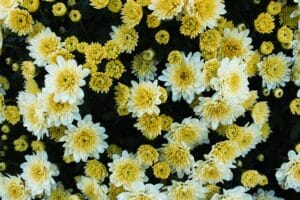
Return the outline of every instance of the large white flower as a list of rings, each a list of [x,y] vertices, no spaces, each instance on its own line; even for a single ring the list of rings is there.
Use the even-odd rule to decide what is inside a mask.
[[[130,188],[128,191],[120,193],[117,197],[118,200],[131,200],[135,199],[152,200],[167,200],[167,197],[165,193],[159,191],[162,188],[163,184],[158,184],[152,185],[154,184],[148,184],[140,183],[138,187],[136,188]]]
[[[234,57],[231,61],[229,58],[226,58],[221,61],[221,65],[219,68],[217,72],[217,77],[212,79],[211,82],[215,90],[216,90],[224,97],[231,100],[236,103],[246,99],[248,96],[249,90],[248,86],[249,84],[247,75],[245,71],[245,64],[239,59]]]
[[[84,68],[80,65],[77,65],[76,60],[71,60],[65,61],[60,55],[57,59],[57,64],[51,65],[46,65],[46,69],[48,73],[45,77],[45,91],[49,93],[54,93],[54,102],[68,102],[72,104],[79,100],[82,100],[84,96],[84,93],[81,87],[87,83],[84,78],[88,76],[89,70]]]
[[[109,137],[105,134],[105,128],[99,125],[101,123],[92,123],[92,115],[86,115],[83,119],[78,121],[77,126],[71,125],[70,124],[68,128],[65,133],[67,133],[59,140],[66,143],[62,144],[65,149],[64,156],[73,156],[75,162],[86,161],[90,157],[98,159],[99,158],[99,154],[104,152],[108,145],[104,140]]]
[[[108,200],[107,194],[108,190],[107,186],[103,184],[101,185],[98,183],[96,179],[86,177],[82,176],[77,184],[77,188],[86,196],[89,198],[87,199],[100,200]]]
[[[29,131],[39,139],[42,139],[45,134],[48,135],[47,124],[47,119],[45,114],[43,111],[43,103],[40,95],[36,96],[30,93],[26,92],[20,92],[17,98],[18,105],[20,112],[20,113],[23,117],[23,124],[27,129]]]
[[[280,168],[278,169],[277,170],[275,175],[278,182],[284,189],[288,189],[292,188],[293,189],[297,192],[300,192],[300,154],[292,150],[291,149],[288,153],[288,155],[289,161],[282,164]]]
[[[162,71],[162,75],[158,79],[164,82],[164,84],[168,89],[172,91],[172,101],[178,101],[182,98],[188,103],[192,102],[196,94],[199,94],[205,90],[204,78],[201,72],[203,65],[203,61],[199,52],[191,53],[191,52],[186,56],[182,52],[182,57],[183,59],[181,63],[177,64],[173,64],[167,63],[166,65],[166,69]]]
[[[0,175],[0,198],[3,200],[29,200],[31,199],[26,187],[22,179],[18,176],[14,176],[2,177]]]
[[[48,125],[49,127],[54,126],[66,125],[66,126],[70,125],[73,121],[74,119],[78,120],[82,117],[80,117],[78,105],[82,102],[78,101],[72,104],[68,102],[56,102],[54,99],[54,93],[48,93],[44,91],[41,93],[43,105],[43,110],[47,115]]]
[[[130,153],[130,154],[125,150],[124,152],[123,150],[122,155],[113,154],[113,160],[110,164],[108,162],[109,170],[111,173],[110,178],[110,182],[116,186],[118,187],[122,186],[126,189],[130,189],[131,188],[138,191],[143,189],[140,183],[147,181],[148,181],[148,178],[145,173],[145,170],[139,162],[134,156],[134,155]]]
[[[29,44],[30,45],[26,48],[30,51],[29,54],[34,60],[35,58],[34,63],[38,65],[36,66],[43,67],[47,64],[50,63],[50,58],[53,53],[57,50],[61,48],[62,46],[60,37],[59,37],[47,27],[32,38],[28,40]]]
[[[54,187],[56,183],[54,179],[53,180],[53,176],[58,176],[59,174],[58,168],[55,165],[48,161],[48,157],[46,152],[38,152],[35,154],[31,155],[27,155],[25,156],[26,162],[22,163],[21,167],[23,171],[21,175],[21,176],[25,181],[26,186],[30,191],[30,193],[33,197],[40,194],[45,194],[49,195],[52,187]]]

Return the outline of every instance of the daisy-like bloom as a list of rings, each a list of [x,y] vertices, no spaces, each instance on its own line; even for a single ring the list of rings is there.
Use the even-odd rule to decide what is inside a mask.
[[[168,139],[169,142],[181,142],[185,143],[188,147],[192,149],[198,145],[205,143],[209,143],[208,132],[207,124],[203,121],[201,121],[198,119],[193,118],[189,117],[190,118],[186,118],[180,123],[173,123],[170,130],[164,137]]]
[[[233,176],[231,169],[231,168],[235,168],[235,166],[231,164],[226,164],[213,160],[208,160],[204,161],[200,160],[195,163],[195,165],[192,174],[191,173],[190,178],[192,178],[197,181],[202,183],[203,184],[214,184],[225,181],[229,181],[232,180]]]
[[[122,9],[121,14],[123,16],[121,16],[123,23],[130,27],[133,27],[139,24],[141,20],[143,15],[143,11],[142,6],[135,1],[133,0],[127,0]]]
[[[264,186],[268,184],[268,179],[265,175],[260,173],[256,170],[247,170],[242,173],[241,180],[242,185],[247,188],[254,188],[259,185],[262,186]]]
[[[112,26],[113,33],[112,31],[110,34],[111,38],[116,41],[119,45],[121,53],[123,52],[130,53],[135,50],[135,48],[137,45],[139,37],[138,32],[133,28],[131,28],[125,25],[122,25],[118,27]]]
[[[19,36],[23,36],[27,34],[32,31],[33,27],[33,20],[31,14],[26,10],[15,8],[17,9],[12,9],[9,11],[7,16],[4,22],[7,27],[13,32],[17,33]]]
[[[240,31],[236,28],[231,29],[227,28],[226,27],[223,33],[223,36],[219,50],[219,56],[222,58],[230,57],[228,58],[233,59],[234,57],[243,58],[247,58],[251,52],[251,49],[254,47],[251,45],[252,39],[248,37],[249,33],[249,30],[247,29]]]
[[[278,182],[284,189],[288,189],[292,188],[293,189],[297,192],[300,192],[300,154],[292,150],[291,149],[288,153],[288,157],[289,161],[282,164],[277,170],[275,175]]]
[[[23,117],[23,124],[27,129],[30,132],[38,138],[38,140],[42,139],[44,135],[44,134],[48,135],[47,126],[47,119],[45,114],[43,111],[43,103],[40,95],[36,96],[30,93],[24,92],[20,92],[17,98],[18,105],[20,112],[20,113]]]
[[[101,126],[99,122],[93,124],[91,115],[87,115],[81,120],[77,122],[77,127],[71,124],[69,126],[65,133],[66,135],[61,138],[60,141],[65,142],[63,146],[65,150],[64,156],[73,156],[75,162],[83,161],[87,161],[88,157],[99,159],[99,154],[104,152],[108,145],[104,140],[109,137],[105,134],[105,128]]]
[[[78,101],[72,104],[68,102],[63,102],[65,103],[59,102],[55,102],[54,97],[54,93],[47,93],[43,91],[41,94],[42,98],[43,106],[43,112],[47,113],[48,126],[55,126],[57,127],[61,125],[66,125],[66,126],[72,123],[74,119],[79,120],[80,120],[81,117],[80,117],[78,105],[81,103]]]
[[[261,188],[259,188],[255,194],[253,196],[255,200],[284,200],[283,198],[277,197],[276,198],[274,190],[267,191]]]
[[[250,150],[255,148],[257,143],[259,143],[261,138],[260,135],[260,126],[259,126],[256,124],[253,124],[249,125],[245,125],[245,126],[240,128],[235,132],[231,134],[230,134],[225,135],[232,141],[233,141],[237,142],[241,156],[244,157]]]
[[[261,125],[267,122],[270,114],[270,109],[266,101],[262,101],[257,103],[253,106],[253,107],[251,111],[251,116],[256,124]]]
[[[204,156],[207,158],[215,160],[222,163],[227,164],[233,163],[238,156],[239,156],[240,152],[239,152],[240,150],[237,142],[229,140],[224,140],[226,141],[219,142],[212,146],[212,148],[208,155]]]
[[[44,194],[42,193],[49,195],[51,190],[56,184],[54,179],[53,176],[58,176],[59,174],[58,168],[55,165],[48,161],[48,157],[46,152],[42,151],[40,151],[35,154],[31,155],[27,155],[25,156],[26,162],[22,163],[20,166],[23,171],[21,175],[21,177],[25,180],[25,184],[26,186],[30,191],[31,196],[34,197],[35,195]]]
[[[172,184],[173,185],[167,186],[167,191],[168,199],[177,200],[181,200],[185,199],[192,200],[205,199],[205,194],[208,190],[200,184],[197,182],[193,180],[188,180],[184,182],[181,182],[172,180]]]
[[[220,0],[194,0],[193,3],[189,9],[192,11],[190,12],[200,17],[201,24],[202,26],[202,30],[208,28],[206,27],[212,28],[217,26],[217,22],[221,17],[222,14],[223,16],[226,12],[224,2]]]
[[[132,62],[132,67],[131,65],[132,72],[139,80],[140,81],[145,81],[154,80],[154,77],[155,79],[157,69],[156,66],[159,63],[153,57],[153,56],[149,58],[145,57],[145,52],[149,50],[147,50],[134,56],[134,58]]]
[[[252,195],[245,193],[249,190],[241,186],[236,186],[235,188],[231,189],[223,189],[223,195],[215,193],[211,199],[212,200],[226,200],[230,199],[235,200],[253,200]]]
[[[142,132],[142,133],[146,138],[150,140],[154,140],[156,138],[160,135],[162,130],[161,123],[161,119],[159,115],[155,114],[150,114],[152,115],[147,114],[143,114],[142,116],[137,119],[137,123],[133,125],[135,127]]]
[[[147,81],[143,81],[139,83],[138,83],[134,81],[131,82],[132,86],[130,90],[129,98],[127,103],[128,111],[132,113],[133,116],[137,116],[139,117],[143,115],[144,114],[159,114],[160,110],[158,106],[162,103],[160,97],[162,93],[158,84],[156,79],[154,82]]]
[[[179,144],[181,143],[170,142],[172,143],[163,144],[163,147],[159,149],[159,150],[161,154],[161,160],[167,163],[170,167],[173,173],[176,172],[178,177],[181,178],[185,175],[183,174],[189,175],[194,164],[194,158],[190,151],[190,147],[189,149],[184,143]]]
[[[149,6],[147,7],[154,12],[152,12],[153,15],[158,17],[161,20],[171,19],[176,16],[182,11],[184,4],[184,0],[153,0]]]
[[[130,155],[126,150],[124,151],[123,151],[121,156],[116,154],[113,155],[113,160],[110,164],[108,162],[109,170],[111,173],[110,178],[110,182],[118,187],[122,186],[126,189],[133,188],[131,189],[138,190],[141,182],[143,182],[148,181],[148,177],[145,174],[145,170],[134,156],[134,155],[130,153]]]
[[[154,184],[148,184],[140,183],[138,187],[136,188],[132,188],[128,189],[128,191],[120,193],[117,197],[118,200],[167,200],[167,197],[165,193],[159,191],[162,188],[163,184],[158,184],[152,185]]]
[[[140,163],[147,167],[150,166],[151,166],[158,161],[159,155],[158,151],[152,146],[147,144],[143,145],[140,145],[138,149],[137,150],[137,158]]]
[[[45,92],[54,93],[54,101],[63,103],[68,102],[72,104],[79,100],[82,100],[84,96],[84,91],[80,88],[86,84],[84,78],[88,76],[89,70],[77,64],[75,60],[70,60],[66,61],[61,57],[57,57],[57,64],[51,65],[46,65],[46,70],[49,74],[45,75]]]
[[[247,75],[245,71],[245,64],[239,59],[234,57],[231,61],[229,58],[226,58],[221,61],[221,64],[217,72],[217,77],[212,79],[210,84],[212,84],[214,89],[220,93],[223,97],[235,102],[239,102],[246,99],[248,95],[249,91],[248,85],[249,85],[248,79]]]
[[[280,86],[284,87],[286,83],[290,80],[290,75],[291,69],[290,71],[289,67],[291,64],[291,58],[286,56],[281,52],[277,53],[279,54],[272,54],[266,57],[260,62],[257,64],[258,68],[259,74],[262,78],[262,86],[267,88],[270,90]]]
[[[194,53],[190,52],[186,57],[182,52],[182,62],[174,64],[168,63],[166,65],[166,69],[162,71],[162,75],[158,79],[164,82],[167,88],[172,91],[172,101],[179,101],[182,97],[186,102],[191,103],[194,98],[196,94],[199,94],[205,90],[204,80],[203,75],[201,72],[203,65],[203,61],[199,52]]]
[[[90,0],[90,4],[93,8],[97,9],[101,10],[100,9],[104,8],[108,5],[110,1],[108,0]]]
[[[50,58],[52,54],[62,47],[61,41],[60,37],[59,37],[47,27],[39,32],[39,33],[29,40],[29,46],[26,48],[30,51],[29,54],[34,60],[35,58],[34,63],[36,64],[40,67],[44,66],[48,63],[50,62]]]
[[[228,99],[221,98],[216,95],[212,96],[214,97],[200,97],[199,100],[200,101],[199,105],[194,108],[194,110],[195,114],[203,118],[203,120],[210,124],[211,127],[214,131],[220,124],[224,125],[228,125],[233,123],[236,119],[238,117],[244,113],[244,109],[241,105],[237,104],[232,104],[231,101],[227,100]]]
[[[100,185],[97,181],[96,179],[87,177],[81,176],[79,182],[76,183],[77,187],[88,199],[93,200],[108,200],[107,194],[108,190],[107,186],[103,184],[104,185]]]
[[[25,185],[23,181],[20,177],[16,176],[10,176],[6,177],[0,177],[0,196],[2,200],[29,200],[31,199],[29,194],[26,189]]]
[[[0,3],[0,20],[1,20],[5,19],[7,15],[10,10],[15,8],[18,7],[20,1],[18,0],[1,0]]]

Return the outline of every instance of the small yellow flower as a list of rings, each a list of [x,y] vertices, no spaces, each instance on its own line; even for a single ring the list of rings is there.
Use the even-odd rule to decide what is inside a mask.
[[[168,44],[170,37],[170,35],[168,31],[164,30],[162,30],[158,31],[155,35],[155,39],[158,44],[162,44],[164,45]]]
[[[153,146],[149,145],[140,145],[138,149],[137,150],[137,157],[141,163],[147,166],[150,166],[157,162],[159,157],[159,153],[157,151]]]
[[[108,0],[90,0],[90,5],[96,9],[100,9],[104,8],[108,5],[110,1]]]
[[[110,40],[106,42],[104,46],[104,49],[106,53],[106,58],[109,59],[115,59],[119,56],[120,52],[120,48],[119,43],[113,40]]]
[[[101,182],[103,182],[103,181],[108,175],[107,169],[106,169],[105,165],[104,165],[100,162],[94,159],[95,160],[90,160],[86,162],[85,169],[85,175],[95,179]]]
[[[124,65],[123,64],[120,60],[112,60],[108,62],[107,63],[105,66],[105,73],[106,73],[112,78],[116,79],[120,79],[122,75],[126,70]]]
[[[163,179],[167,179],[169,177],[171,170],[169,166],[166,162],[160,162],[156,163],[156,164],[152,166],[153,174],[156,177],[154,178]]]
[[[260,46],[260,52],[265,55],[271,54],[274,49],[274,46],[272,42],[270,41],[263,41]]]
[[[280,13],[281,11],[281,4],[280,2],[270,1],[267,7],[267,12],[271,14],[272,15],[276,15]]]
[[[91,74],[91,78],[89,82],[89,87],[94,91],[97,93],[101,92],[102,93],[108,93],[109,90],[112,85],[112,80],[108,74],[107,73],[99,72],[94,72]]]
[[[143,114],[142,116],[137,119],[137,124],[133,125],[139,130],[140,130],[145,137],[150,140],[153,140],[161,134],[161,120],[158,114]]]
[[[277,38],[279,42],[284,43],[291,43],[291,42],[293,38],[293,33],[292,29],[291,29],[286,26],[283,26],[279,28],[277,32]]]
[[[78,10],[71,10],[69,13],[69,17],[72,22],[79,22],[81,19],[81,12]]]
[[[32,61],[23,61],[21,65],[22,75],[23,75],[25,79],[31,79],[35,77],[36,73],[36,67],[33,63]]]
[[[7,121],[13,125],[15,125],[20,119],[20,115],[18,107],[14,106],[5,106],[4,112],[4,116]]]
[[[180,33],[185,36],[190,36],[190,38],[194,38],[198,35],[201,30],[201,27],[202,25],[200,17],[196,15],[192,15],[192,16],[187,15],[183,17],[182,18],[181,20]]]
[[[45,149],[45,144],[41,141],[32,141],[31,143],[31,147],[33,151],[37,152],[38,151],[44,151]]]
[[[20,36],[23,36],[29,34],[33,29],[33,19],[30,13],[26,10],[24,10],[16,8],[9,11],[4,23],[10,28],[12,32],[16,33]]]
[[[64,45],[66,49],[70,52],[72,52],[76,50],[77,48],[77,46],[79,42],[78,38],[75,36],[70,36],[66,38],[64,42]]]
[[[108,10],[109,10],[114,13],[118,13],[122,8],[123,5],[121,0],[109,0],[109,2],[107,6]]]
[[[142,6],[133,0],[127,0],[123,7],[121,12],[121,16],[123,23],[130,27],[133,27],[139,24],[141,20],[143,15],[143,11]]]
[[[263,12],[258,15],[259,16],[255,19],[254,23],[254,27],[256,31],[263,34],[272,33],[275,27],[274,18],[273,16],[268,13],[263,13]]]
[[[22,6],[28,10],[28,11],[32,13],[37,11],[39,8],[40,4],[40,0],[23,0],[22,2]]]
[[[67,13],[67,8],[65,4],[61,2],[60,2],[53,4],[52,9],[52,11],[53,15],[58,17],[63,16]]]
[[[26,151],[28,149],[29,145],[27,141],[26,137],[22,136],[17,139],[13,141],[14,146],[15,150],[15,151],[22,152]]]
[[[159,27],[161,22],[158,17],[152,14],[148,14],[150,15],[147,15],[147,21],[146,19],[147,27],[150,28],[155,28]]]
[[[168,55],[168,58],[167,59],[170,64],[180,64],[182,61],[183,60],[182,55],[180,52],[181,51],[176,50],[172,50]]]
[[[220,44],[222,37],[220,32],[214,29],[210,29],[206,31],[202,33],[201,33],[200,37],[199,46],[201,50],[212,51],[216,51]]]
[[[258,185],[263,186],[267,184],[268,184],[268,180],[266,176],[259,173],[258,171],[254,170],[248,170],[244,172],[243,171],[241,178],[241,182],[243,185],[244,186],[248,188],[253,188],[257,186]]]
[[[296,98],[291,101],[289,106],[290,108],[291,113],[295,115],[300,115],[300,98]]]
[[[256,103],[252,109],[251,114],[252,117],[255,123],[260,124],[262,124],[268,121],[269,113],[270,115],[270,110],[268,105],[267,102],[263,101]]]

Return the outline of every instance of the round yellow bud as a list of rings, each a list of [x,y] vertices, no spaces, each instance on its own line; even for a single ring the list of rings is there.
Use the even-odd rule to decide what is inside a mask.
[[[65,4],[61,2],[57,2],[59,3],[55,3],[52,7],[52,12],[54,16],[60,17],[65,15],[67,11],[67,8]]]
[[[71,10],[69,14],[69,17],[72,22],[79,22],[81,19],[81,14],[79,10]]]
[[[270,90],[266,88],[264,88],[262,92],[265,97],[266,95],[266,97],[270,95]]]
[[[256,159],[261,162],[263,162],[265,158],[264,159],[264,154],[261,154],[261,153],[257,155]]]
[[[15,63],[13,63],[11,67],[12,67],[12,71],[17,72],[19,69],[19,64]]]
[[[4,124],[1,128],[1,130],[2,132],[8,134],[6,133],[10,133],[10,127],[6,124]]]
[[[270,41],[263,41],[260,46],[260,52],[265,55],[271,54],[274,49],[274,46],[272,42]]]
[[[279,98],[281,98],[283,96],[284,92],[282,88],[276,88],[273,92],[274,97]]]
[[[300,98],[297,98],[293,99],[290,103],[290,107],[289,105],[291,113],[295,115],[300,115]]]

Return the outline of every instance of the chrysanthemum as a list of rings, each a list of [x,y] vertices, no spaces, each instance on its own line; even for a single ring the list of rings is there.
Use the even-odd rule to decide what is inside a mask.
[[[56,50],[60,49],[62,45],[60,37],[56,36],[56,34],[49,29],[51,28],[46,28],[40,32],[35,36],[29,40],[29,46],[27,46],[27,48],[30,52],[29,53],[30,56],[35,59],[34,62],[36,64],[40,67],[45,66],[50,61],[50,57]]]
[[[20,9],[16,8],[18,9],[12,9],[9,11],[7,16],[4,22],[7,27],[13,32],[17,33],[19,36],[23,36],[27,34],[32,31],[33,27],[33,20],[31,14],[26,10]]]
[[[153,0],[149,6],[148,7],[149,9],[153,11],[153,15],[157,16],[160,20],[171,19],[179,14],[182,10],[184,4],[184,0]]]
[[[0,20],[4,19],[4,17],[5,19],[7,15],[10,10],[16,8],[19,4],[19,0],[1,0],[0,3]]]
[[[48,200],[59,200],[57,199],[66,200],[70,195],[71,197],[70,191],[65,189],[61,182],[58,182],[55,187],[55,188],[52,189],[50,195],[48,196],[47,197]]]
[[[288,155],[289,161],[282,164],[280,168],[278,168],[275,175],[278,182],[284,189],[288,189],[292,188],[293,189],[297,192],[300,192],[300,154],[295,152],[295,151],[290,150],[288,153]]]
[[[78,121],[77,126],[70,125],[66,131],[66,135],[60,139],[61,142],[65,142],[63,146],[65,149],[64,157],[65,156],[73,155],[74,160],[77,162],[81,161],[86,161],[88,157],[92,157],[97,159],[99,158],[99,154],[104,152],[108,145],[104,140],[108,137],[105,133],[105,129],[98,123],[92,123],[92,115],[86,115],[82,120]]]
[[[177,101],[183,98],[186,102],[191,103],[194,98],[196,94],[200,94],[201,92],[205,90],[203,75],[202,76],[201,70],[203,66],[203,60],[201,60],[201,54],[198,52],[192,53],[190,52],[186,57],[183,52],[182,55],[183,59],[182,62],[177,64],[173,64],[167,63],[166,65],[166,69],[162,71],[162,75],[158,79],[165,82],[165,86],[172,91],[172,100]]]
[[[20,112],[20,113],[23,117],[23,124],[27,129],[29,131],[39,139],[43,138],[44,134],[48,134],[47,127],[47,119],[42,107],[43,107],[42,100],[40,96],[36,96],[30,93],[24,92],[20,92],[17,98],[18,100],[18,105]]]
[[[220,0],[194,0],[194,1],[191,6],[191,12],[199,16],[201,21],[202,29],[208,28],[206,27],[212,28],[217,26],[217,20],[221,18],[221,15],[224,15],[226,12],[224,2],[223,2]]]
[[[46,152],[42,151],[32,155],[27,155],[25,156],[26,162],[20,165],[23,171],[21,175],[21,177],[25,180],[25,184],[26,186],[30,191],[31,196],[33,197],[36,195],[42,194],[44,193],[48,195],[50,194],[51,188],[55,186],[55,181],[53,177],[54,176],[58,176],[59,172],[56,166],[57,165],[55,165],[48,161],[48,157]]]
[[[132,81],[132,87],[130,90],[130,94],[128,100],[127,107],[128,105],[128,111],[132,113],[133,116],[141,116],[144,114],[159,114],[160,110],[158,106],[159,105],[161,104],[160,95],[161,97],[161,92],[159,87],[157,83],[157,81],[151,82],[149,81],[145,82],[143,81],[139,83]]]
[[[250,53],[253,46],[251,45],[252,39],[248,36],[250,31],[248,29],[241,31],[240,31],[236,28],[231,29],[227,28],[223,31],[223,36],[219,50],[219,56],[222,58],[230,57],[228,58],[232,59],[235,57],[242,58],[246,58]]]
[[[246,200],[253,200],[252,195],[245,193],[249,190],[241,186],[237,186],[231,189],[223,189],[223,193],[222,195],[217,193],[212,196],[211,200],[225,200],[229,199]]]
[[[274,18],[271,14],[262,12],[263,13],[260,13],[254,21],[254,26],[255,30],[259,32],[259,33],[266,34],[272,33],[275,27]]]
[[[192,149],[193,148],[198,145],[205,143],[209,143],[208,132],[207,124],[203,121],[200,121],[199,119],[188,117],[190,118],[186,118],[180,123],[173,123],[170,130],[164,137],[168,139],[169,142],[182,142],[184,143]]]
[[[230,168],[234,168],[234,165],[230,164],[226,164],[216,161],[212,160],[208,160],[204,161],[200,160],[195,163],[195,165],[192,174],[189,176],[192,178],[203,184],[214,184],[225,181],[230,181],[233,177],[233,175]]]
[[[106,169],[105,165],[98,161],[99,160],[94,159],[86,162],[85,169],[85,175],[89,177],[94,178],[100,182],[104,182],[103,181],[108,175],[107,169]]]
[[[138,191],[141,182],[144,182],[148,180],[148,178],[145,174],[145,171],[142,166],[134,156],[133,154],[126,152],[128,151],[123,151],[121,156],[116,154],[113,155],[113,161],[109,164],[108,162],[109,170],[111,173],[110,178],[110,182],[117,186],[117,187],[122,186],[126,188],[133,188]]]
[[[159,62],[153,59],[154,58],[149,59],[145,59],[144,56],[144,52],[143,52],[134,56],[134,58],[132,62],[132,67],[131,65],[132,72],[140,81],[145,80],[145,81],[154,80],[154,77],[155,79],[157,69],[156,66],[158,63]]]
[[[259,188],[255,194],[252,196],[256,199],[254,200],[284,200],[283,198],[277,197],[275,195],[275,191],[273,190],[267,191],[261,188]]]
[[[251,115],[253,119],[255,124],[261,125],[267,122],[270,114],[270,109],[267,103],[268,102],[262,101],[257,103],[253,106],[253,107],[251,111]]]
[[[230,101],[239,102],[247,98],[249,91],[248,84],[249,84],[247,75],[245,71],[245,66],[243,62],[239,59],[235,58],[231,60],[228,58],[226,58],[221,61],[221,64],[217,72],[217,77],[212,79],[211,82],[215,90],[219,92],[223,97],[232,100]]]
[[[243,172],[241,176],[241,182],[244,187],[249,188],[253,188],[259,185],[262,186],[264,186],[268,184],[268,179],[265,175],[260,173],[256,170],[247,170]]]
[[[215,95],[212,98],[208,97],[200,97],[199,100],[200,101],[199,105],[194,108],[194,110],[195,114],[200,116],[208,123],[209,123],[214,130],[220,125],[218,124],[227,125],[232,124],[236,119],[238,117],[244,113],[244,109],[241,105],[237,104],[233,104],[229,101],[223,98],[221,98]]]
[[[29,200],[31,199],[26,187],[23,181],[20,177],[16,176],[10,176],[6,177],[0,177],[0,196],[2,200]]]
[[[158,161],[159,155],[158,151],[152,146],[147,144],[143,144],[145,145],[140,145],[138,149],[137,150],[137,158],[141,164],[142,164],[147,167],[152,165]]]
[[[107,195],[108,189],[106,185],[100,185],[97,181],[96,179],[81,176],[79,182],[76,183],[77,187],[88,199],[93,200],[108,200]]]
[[[101,10],[100,9],[104,8],[108,5],[110,1],[108,0],[90,0],[90,4],[93,8],[97,9]]]
[[[138,187],[136,188],[131,188],[127,191],[120,193],[117,198],[119,200],[167,200],[167,197],[165,193],[164,192],[160,192],[161,187],[162,189],[163,184],[158,184],[152,185],[154,184],[148,184],[140,183]]]
[[[127,0],[122,9],[121,14],[123,16],[121,16],[123,23],[130,27],[133,27],[139,24],[141,20],[143,15],[143,11],[142,6],[135,1],[133,0]]]
[[[205,194],[207,191],[207,189],[197,182],[193,180],[188,180],[184,182],[174,181],[172,181],[172,185],[168,186],[167,187],[167,191],[168,199],[177,200],[181,200],[185,199],[192,200],[203,199],[205,198]]]
[[[234,141],[228,140],[224,140],[226,141],[219,142],[212,146],[212,148],[208,155],[206,157],[210,159],[212,159],[225,164],[233,163],[235,160],[235,158],[239,156],[240,152],[239,152],[240,150],[238,144]]]
[[[131,53],[133,51],[137,45],[139,37],[138,32],[133,28],[131,28],[125,25],[122,25],[118,27],[112,26],[113,33],[110,33],[111,38],[117,42],[118,42],[120,47],[121,47],[121,52]]]
[[[72,104],[68,102],[63,103],[61,102],[55,102],[54,97],[54,93],[42,93],[41,96],[43,103],[43,111],[47,114],[48,126],[68,125],[72,123],[74,119],[79,120],[80,118],[79,110],[78,106],[81,102],[76,102]]]
[[[49,74],[45,75],[45,91],[50,93],[54,93],[54,101],[57,102],[64,102],[62,103],[68,102],[72,104],[79,100],[82,100],[84,96],[84,91],[80,88],[86,84],[84,79],[89,73],[89,69],[84,69],[81,65],[77,65],[76,60],[70,60],[66,61],[61,57],[57,57],[57,64],[51,65],[46,65],[46,70]]]
[[[182,178],[186,173],[187,175],[191,173],[191,168],[193,167],[194,163],[194,158],[190,151],[190,150],[186,145],[178,143],[172,142],[171,143],[165,144],[163,146],[160,150],[161,156],[161,160],[167,163],[170,167],[173,173],[176,172],[178,177]]]
[[[289,68],[289,67],[291,63],[291,58],[286,56],[281,52],[277,53],[279,54],[272,54],[266,57],[264,57],[263,61],[262,61],[257,64],[258,66],[259,75],[262,77],[262,85],[263,87],[267,87],[269,90],[274,89],[279,86],[283,86],[284,88],[286,81],[287,83],[290,79],[289,75],[290,75],[291,70]]]
[[[142,116],[138,117],[137,122],[134,126],[135,127],[142,132],[142,133],[146,138],[150,140],[154,140],[156,137],[160,135],[162,130],[161,127],[161,120],[159,115],[157,114],[143,114]]]

